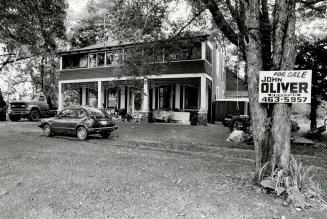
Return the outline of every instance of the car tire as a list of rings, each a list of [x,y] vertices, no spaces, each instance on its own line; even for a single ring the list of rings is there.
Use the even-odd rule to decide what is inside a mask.
[[[32,121],[38,121],[40,117],[40,114],[38,110],[35,109],[31,111],[29,115],[29,120]]]
[[[19,121],[21,117],[16,115],[9,115],[9,119],[14,122],[15,122]]]
[[[78,126],[76,133],[79,140],[83,141],[87,139],[88,137],[88,133],[85,127],[81,126],[79,128]]]
[[[100,135],[104,138],[109,138],[109,137],[111,133],[112,132],[101,132]]]
[[[48,137],[52,136],[52,130],[50,125],[49,124],[45,124],[43,127],[43,131],[45,136]]]

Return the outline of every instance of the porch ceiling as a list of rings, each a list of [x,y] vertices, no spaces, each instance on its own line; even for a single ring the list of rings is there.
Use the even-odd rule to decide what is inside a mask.
[[[200,78],[196,77],[198,78],[185,78],[163,79],[152,79],[148,80],[149,84],[149,88],[152,88],[164,85],[182,84],[187,85],[196,86],[200,86]]]
[[[98,90],[98,87],[97,82],[81,82],[79,83],[63,83],[62,86],[63,90],[79,90],[81,88],[86,88],[94,90]]]

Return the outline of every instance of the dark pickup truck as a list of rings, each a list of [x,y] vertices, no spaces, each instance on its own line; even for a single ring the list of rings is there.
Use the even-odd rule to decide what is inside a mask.
[[[33,97],[29,100],[20,100],[12,101],[9,103],[9,107],[7,111],[10,120],[13,121],[17,121],[21,119],[22,118],[27,118],[32,121],[37,121],[41,118],[43,118],[52,117],[56,115],[57,111],[54,109],[50,109],[50,107],[44,94],[40,93],[41,94],[33,95]]]

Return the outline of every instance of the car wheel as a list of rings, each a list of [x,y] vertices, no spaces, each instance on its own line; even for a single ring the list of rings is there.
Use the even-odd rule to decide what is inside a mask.
[[[30,121],[38,121],[40,117],[40,114],[38,110],[32,110],[30,113],[29,117]]]
[[[9,119],[14,122],[16,122],[20,120],[20,116],[13,115],[9,115]]]
[[[43,131],[45,136],[48,137],[52,136],[52,130],[49,124],[45,124],[43,127]]]
[[[110,136],[111,132],[101,132],[100,135],[104,138],[108,138]]]
[[[81,126],[79,128],[78,126],[77,133],[77,137],[81,140],[83,141],[87,139],[88,135],[88,133],[85,127]]]

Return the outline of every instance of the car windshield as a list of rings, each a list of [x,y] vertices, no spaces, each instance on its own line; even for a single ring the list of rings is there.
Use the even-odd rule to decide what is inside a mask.
[[[101,109],[89,109],[88,111],[91,116],[95,116],[97,118],[109,118],[109,116],[107,112],[105,110]]]

